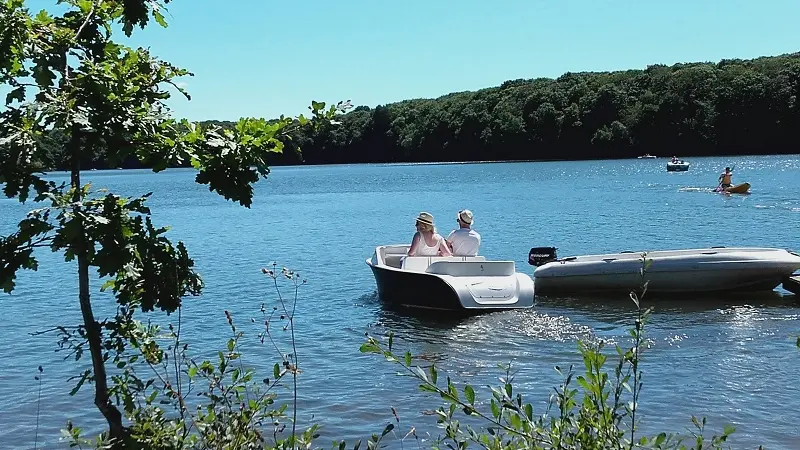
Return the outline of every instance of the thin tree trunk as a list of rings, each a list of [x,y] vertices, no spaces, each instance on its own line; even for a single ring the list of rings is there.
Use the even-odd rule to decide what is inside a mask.
[[[110,438],[120,444],[124,438],[126,431],[123,425],[121,412],[110,401],[107,378],[103,357],[101,331],[100,324],[95,320],[90,299],[89,280],[89,262],[87,252],[87,241],[82,219],[77,213],[81,207],[76,204],[75,209],[79,233],[76,244],[76,251],[78,263],[79,287],[79,300],[91,356],[94,377],[95,393],[94,403],[108,422]],[[73,126],[70,143],[72,160],[71,181],[72,186],[75,190],[73,201],[78,204],[83,200],[82,196],[80,175],[81,159],[81,133],[77,126]]]

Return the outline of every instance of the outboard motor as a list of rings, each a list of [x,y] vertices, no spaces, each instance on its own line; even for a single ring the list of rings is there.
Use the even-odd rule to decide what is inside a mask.
[[[530,249],[528,261],[530,265],[536,266],[540,266],[553,261],[557,261],[557,254],[556,252],[557,248],[553,247],[535,247]]]

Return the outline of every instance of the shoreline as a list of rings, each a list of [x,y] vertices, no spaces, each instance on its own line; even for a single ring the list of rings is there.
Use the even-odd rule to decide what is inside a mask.
[[[581,159],[525,159],[464,161],[382,162],[321,163],[307,164],[282,164],[269,166],[270,170],[277,168],[325,167],[369,165],[378,166],[426,166],[449,165],[500,164],[527,163],[560,162],[610,161],[630,160],[635,161],[668,161],[671,157],[664,156],[653,158],[603,158]],[[768,156],[794,156],[800,159],[800,152],[794,153],[729,154],[696,156],[681,156],[685,160],[696,158],[734,158]],[[81,172],[103,171],[104,172],[120,170],[141,170],[152,171],[149,167],[121,168],[98,168],[82,169]],[[43,170],[37,173],[45,174],[58,173],[69,173],[69,170]],[[164,170],[185,169],[197,170],[189,166],[184,167],[169,167]]]

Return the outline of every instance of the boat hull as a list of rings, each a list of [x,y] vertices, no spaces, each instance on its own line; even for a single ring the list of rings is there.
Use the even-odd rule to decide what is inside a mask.
[[[383,302],[398,306],[438,310],[457,310],[462,309],[454,289],[440,278],[423,273],[406,272],[369,264],[375,278],[378,295]]]
[[[640,253],[624,253],[582,256],[548,263],[537,268],[534,273],[535,288],[538,295],[564,295],[580,293],[617,293],[624,294],[641,288],[647,280],[647,292],[656,294],[713,293],[772,290],[800,267],[800,256],[780,249],[738,248],[714,248],[648,252],[646,257],[653,262],[642,275],[643,264]]]

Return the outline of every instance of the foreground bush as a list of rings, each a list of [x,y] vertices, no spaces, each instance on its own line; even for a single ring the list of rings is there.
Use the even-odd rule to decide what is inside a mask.
[[[124,444],[124,448],[175,449],[280,449],[316,447],[320,423],[297,429],[298,376],[302,373],[298,362],[294,332],[297,298],[304,281],[295,271],[274,267],[262,270],[275,291],[274,298],[261,306],[259,321],[264,327],[253,339],[274,348],[278,358],[270,374],[259,376],[246,364],[240,349],[246,334],[237,327],[230,313],[224,312],[231,333],[224,348],[216,353],[216,358],[201,361],[191,356],[190,347],[181,340],[180,315],[177,325],[169,325],[166,332],[154,325],[138,323],[129,329],[119,331],[133,344],[113,359],[121,373],[112,377],[114,384],[109,393],[122,406],[131,431]],[[419,388],[443,399],[447,403],[435,412],[444,434],[433,443],[433,448],[463,449],[471,445],[489,449],[615,449],[630,448],[685,449],[721,448],[734,429],[727,426],[720,435],[705,437],[705,419],[691,418],[696,432],[686,436],[663,433],[653,436],[639,436],[636,413],[643,377],[639,365],[649,311],[641,309],[637,294],[631,294],[637,311],[629,348],[617,347],[611,367],[603,343],[578,342],[585,370],[579,375],[572,367],[564,371],[556,367],[564,382],[554,390],[545,411],[537,411],[515,389],[511,366],[504,366],[500,386],[491,387],[484,398],[469,383],[460,388],[448,377],[443,381],[436,366],[418,367],[411,353],[394,354],[392,332],[383,339],[367,336],[360,352],[378,354],[420,383]],[[85,439],[77,427],[70,425],[63,433],[73,446],[103,448],[113,444],[106,432],[92,440]],[[396,425],[391,423],[365,441],[367,449],[376,449]],[[281,401],[276,392],[279,387],[287,388],[292,398]],[[462,425],[460,416],[480,426]],[[344,450],[348,443],[338,441],[334,447]],[[360,449],[360,440],[351,446]],[[285,296],[287,285],[292,295]]]

